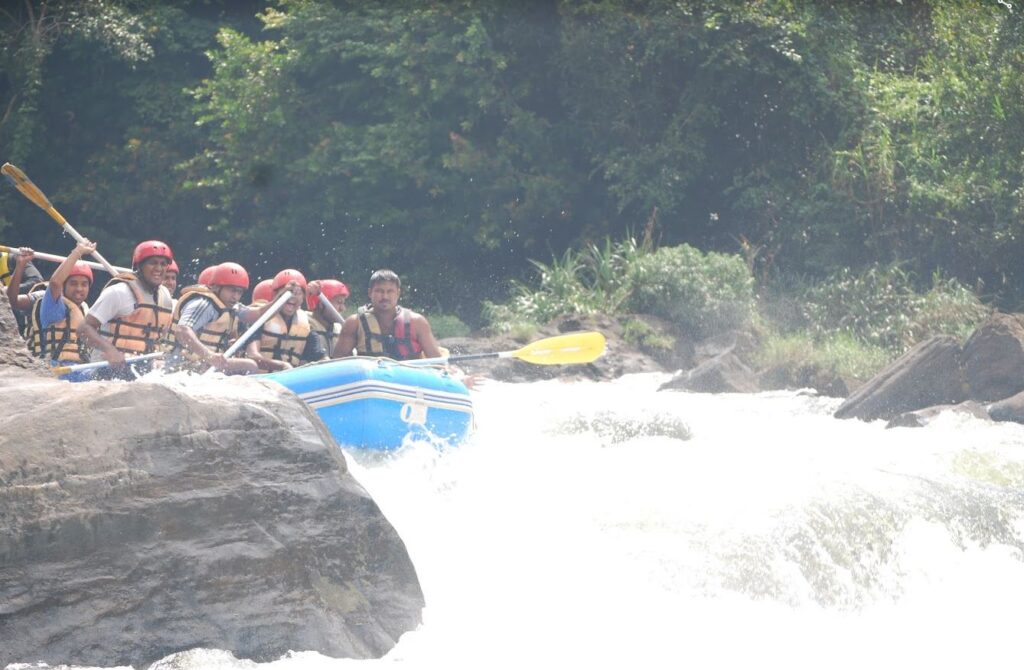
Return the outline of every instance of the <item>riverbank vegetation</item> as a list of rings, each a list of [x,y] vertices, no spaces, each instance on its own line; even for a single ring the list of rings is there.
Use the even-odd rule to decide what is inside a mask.
[[[895,350],[978,309],[976,298],[1011,311],[1024,303],[1024,30],[1021,7],[997,0],[809,1],[683,0],[354,2],[317,0],[58,1],[20,0],[0,12],[0,157],[25,169],[80,231],[98,241],[107,258],[123,260],[139,239],[165,238],[183,259],[186,282],[210,261],[237,259],[257,278],[294,266],[314,276],[339,276],[360,294],[371,269],[390,265],[405,278],[410,305],[476,326],[486,322],[525,330],[560,306],[577,311],[655,311],[698,332],[749,319],[778,338],[771,351],[866,348],[860,359]],[[11,189],[0,189],[0,242],[59,253],[71,247],[58,228]],[[684,286],[662,280],[695,266]],[[643,231],[633,248],[630,231]]]
[[[657,248],[650,243],[630,238],[591,246],[580,252],[569,250],[549,264],[533,261],[538,276],[535,284],[516,282],[509,302],[484,305],[491,330],[528,340],[540,325],[564,315],[618,317],[624,324],[624,338],[646,348],[672,349],[673,332],[697,341],[730,330],[750,331],[757,342],[754,360],[761,368],[820,368],[854,382],[866,380],[913,345],[935,335],[946,334],[966,338],[992,311],[976,294],[956,280],[936,273],[925,283],[896,264],[868,267],[856,274],[846,268],[819,281],[800,279],[758,287],[745,257],[715,252],[705,253],[687,245]],[[642,320],[631,318],[634,314],[658,316],[670,325],[661,331]]]

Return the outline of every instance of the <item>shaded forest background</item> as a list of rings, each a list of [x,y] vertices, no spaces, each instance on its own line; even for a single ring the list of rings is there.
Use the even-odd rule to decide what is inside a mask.
[[[1024,27],[1017,3],[992,0],[763,0],[684,0],[360,2],[97,0],[74,2],[11,0],[0,13],[0,158],[24,169],[77,229],[96,240],[109,260],[126,265],[136,241],[161,237],[173,246],[186,276],[222,259],[243,262],[256,279],[295,266],[316,277],[337,276],[361,292],[371,269],[389,265],[409,281],[414,307],[452,312],[473,323],[483,300],[506,296],[511,280],[531,278],[530,258],[547,260],[582,244],[646,233],[661,245],[687,243],[704,250],[741,253],[763,285],[895,262],[926,283],[937,270],[974,288],[993,303],[1015,309],[1024,301]],[[65,254],[74,244],[55,224],[11,187],[0,190],[0,243]]]

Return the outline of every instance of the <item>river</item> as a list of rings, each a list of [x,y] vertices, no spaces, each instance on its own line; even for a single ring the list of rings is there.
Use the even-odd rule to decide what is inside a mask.
[[[384,460],[348,455],[353,474],[368,489],[407,543],[427,600],[422,627],[405,635],[389,655],[378,661],[338,660],[303,651],[263,665],[236,659],[224,650],[196,650],[158,661],[157,670],[204,668],[278,670],[316,668],[673,667],[747,667],[767,664],[803,668],[939,667],[1020,664],[1019,625],[1024,609],[1024,426],[946,414],[925,428],[884,429],[884,423],[834,419],[831,415],[841,401],[799,392],[717,395],[656,392],[665,375],[633,375],[608,383],[544,381],[527,384],[486,383],[474,393],[478,427],[469,444],[442,450],[420,443]]]

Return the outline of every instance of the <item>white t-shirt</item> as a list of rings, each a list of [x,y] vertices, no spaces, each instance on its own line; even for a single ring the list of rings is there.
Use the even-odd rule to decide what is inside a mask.
[[[88,314],[98,320],[101,327],[112,319],[129,314],[136,310],[136,298],[128,283],[118,283],[103,290],[95,302],[89,309]],[[91,351],[90,360],[94,362],[106,360],[101,349],[97,348]],[[168,289],[160,284],[159,291],[163,294],[170,295]]]
[[[113,286],[103,290],[90,310],[90,315],[99,321],[100,327],[112,319],[129,314],[135,310],[136,300],[130,286],[126,283],[118,283]]]

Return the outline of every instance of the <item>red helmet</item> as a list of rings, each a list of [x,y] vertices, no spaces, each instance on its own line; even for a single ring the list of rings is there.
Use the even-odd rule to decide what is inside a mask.
[[[75,276],[81,276],[87,278],[91,286],[94,280],[93,272],[90,266],[81,261],[77,261],[65,280]]]
[[[137,245],[133,253],[132,262],[133,266],[138,267],[142,262],[151,257],[160,256],[167,258],[169,262],[173,260],[173,254],[170,247],[166,243],[155,240],[149,240],[141,243]]]
[[[218,266],[210,266],[201,271],[198,277],[197,282],[198,284],[207,285],[207,286],[211,284],[211,278]]]
[[[172,271],[176,273],[180,273],[179,267],[173,257],[170,262],[165,271]]]
[[[215,267],[209,280],[209,285],[230,286],[244,289],[248,289],[249,285],[249,277],[247,271],[240,264],[232,262],[225,262]]]
[[[302,273],[297,270],[291,269],[286,269],[277,273],[273,279],[272,288],[275,292],[284,287],[290,282],[295,281],[304,289],[307,285],[306,279]]]
[[[272,279],[264,279],[258,283],[254,288],[252,298],[254,302],[259,301],[269,301],[273,298]]]
[[[347,297],[351,294],[345,283],[335,279],[322,279],[320,282],[321,293],[328,301],[339,295]],[[318,307],[320,300],[320,296],[308,295],[307,302],[309,309],[314,310]]]

